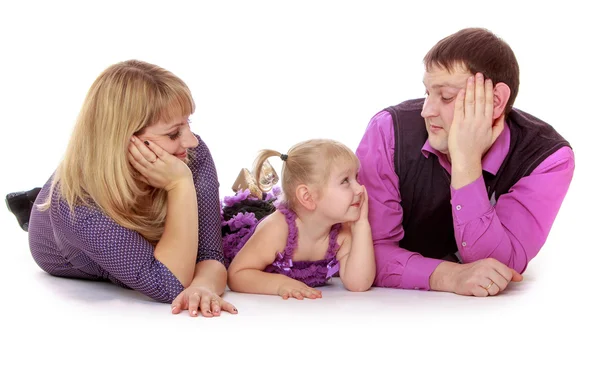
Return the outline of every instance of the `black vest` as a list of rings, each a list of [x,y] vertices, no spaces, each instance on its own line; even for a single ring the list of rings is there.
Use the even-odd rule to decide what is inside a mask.
[[[454,254],[458,249],[455,241],[451,205],[450,175],[440,164],[436,156],[432,154],[427,158],[420,152],[428,137],[424,120],[420,115],[423,107],[424,99],[415,99],[384,109],[392,115],[395,135],[395,170],[399,178],[399,185],[403,215],[404,238],[399,242],[399,246],[410,251],[417,252],[426,257],[456,261]],[[563,146],[571,146],[550,125],[526,113],[513,108],[507,116],[506,121],[510,130],[510,146],[506,157],[495,176],[485,171],[483,173],[489,199],[494,193],[497,200],[522,178],[529,175],[543,160]]]

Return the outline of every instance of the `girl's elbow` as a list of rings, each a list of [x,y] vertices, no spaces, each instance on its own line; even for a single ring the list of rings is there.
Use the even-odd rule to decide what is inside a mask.
[[[357,281],[344,283],[345,288],[349,291],[354,292],[363,292],[368,291],[371,287],[373,283],[372,279],[369,284],[369,281],[361,280],[363,281]]]
[[[227,285],[231,291],[239,291],[237,275],[237,273],[235,272],[228,271],[227,276]]]

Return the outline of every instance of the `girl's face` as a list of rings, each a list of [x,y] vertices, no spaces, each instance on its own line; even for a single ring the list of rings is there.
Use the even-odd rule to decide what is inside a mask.
[[[317,203],[318,209],[328,218],[337,223],[356,221],[360,216],[360,207],[362,191],[362,187],[357,179],[358,168],[355,164],[348,162],[334,165],[326,185],[322,190]]]
[[[156,144],[169,153],[188,163],[187,149],[197,147],[199,143],[197,139],[193,134],[190,128],[189,116],[183,116],[176,118],[169,122],[159,122],[144,129],[142,134],[136,135],[141,141],[149,140]]]

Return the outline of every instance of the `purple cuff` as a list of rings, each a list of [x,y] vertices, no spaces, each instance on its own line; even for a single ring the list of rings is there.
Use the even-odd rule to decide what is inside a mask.
[[[477,180],[459,189],[455,189],[451,187],[451,200],[453,217],[455,221],[455,225],[467,223],[473,220],[481,217],[492,208],[492,206],[488,198],[484,181],[481,175]]]
[[[425,257],[418,254],[415,254],[409,258],[404,269],[402,283],[401,287],[405,289],[424,290],[430,290],[429,280],[432,273],[443,260],[434,259]]]

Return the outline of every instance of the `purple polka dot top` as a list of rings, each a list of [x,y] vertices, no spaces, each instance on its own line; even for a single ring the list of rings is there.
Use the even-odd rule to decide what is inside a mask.
[[[55,276],[94,280],[106,280],[122,287],[135,290],[159,302],[171,302],[183,289],[182,285],[166,266],[154,258],[154,246],[136,232],[122,227],[95,206],[76,206],[72,215],[69,206],[55,189],[52,198],[50,208],[43,212],[34,207],[32,211],[29,226],[29,243],[32,256],[41,269]],[[188,150],[190,157],[189,167],[192,172],[197,195],[199,232],[197,262],[204,260],[216,260],[224,264],[221,231],[221,222],[219,192],[219,185],[213,159],[206,144],[196,135],[200,143],[196,148]],[[50,191],[52,176],[41,190],[36,200],[36,205],[45,201]]]

